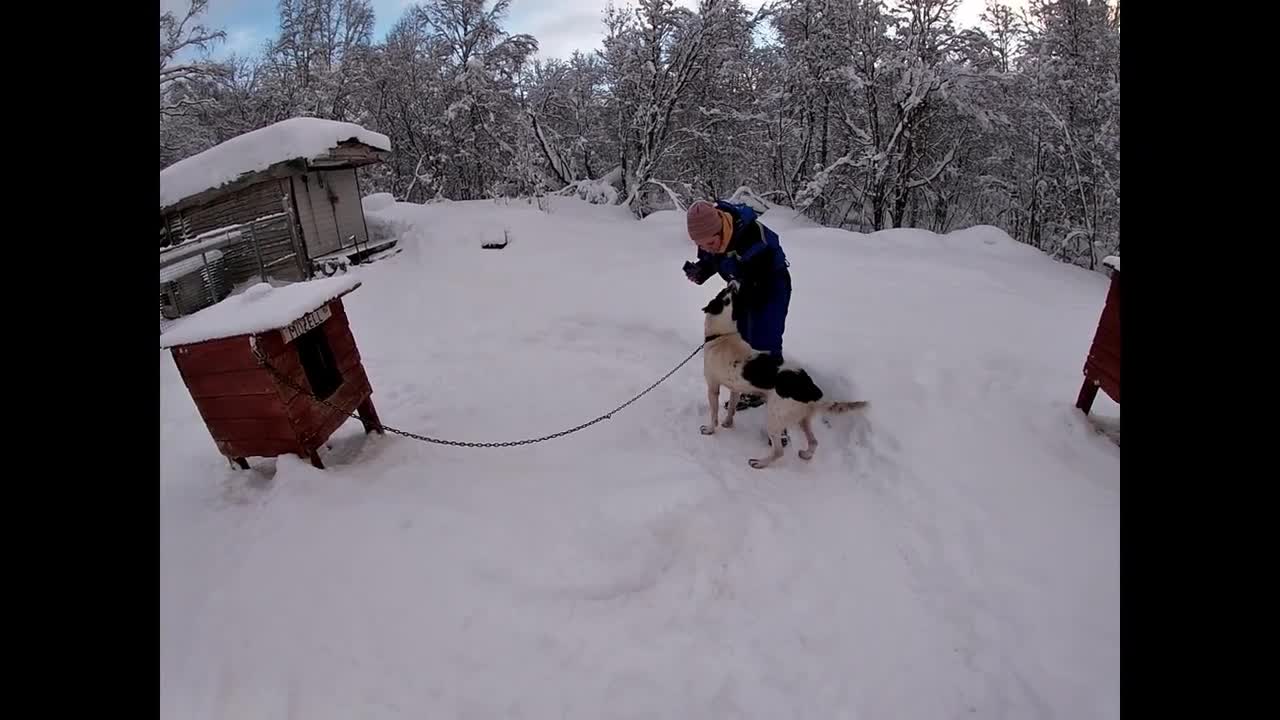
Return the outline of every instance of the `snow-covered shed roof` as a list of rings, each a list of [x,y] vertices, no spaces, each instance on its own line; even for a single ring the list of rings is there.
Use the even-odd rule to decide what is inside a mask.
[[[366,129],[357,124],[307,117],[295,117],[237,136],[196,155],[181,160],[160,171],[160,209],[165,209],[194,196],[265,172],[280,164],[301,161],[303,170],[312,165],[335,167],[363,164],[374,161],[381,157],[363,159],[340,151],[356,143],[372,148],[376,154],[390,152],[391,144],[387,136]]]
[[[1118,272],[1120,271],[1120,256],[1106,256],[1102,262],[1104,265],[1112,268]]]
[[[359,287],[361,283],[353,275],[339,275],[334,277],[295,283],[276,288],[266,283],[255,284],[238,295],[234,295],[177,321],[169,330],[160,336],[160,348],[164,348],[243,335],[260,333],[284,327],[335,298],[340,297]]]

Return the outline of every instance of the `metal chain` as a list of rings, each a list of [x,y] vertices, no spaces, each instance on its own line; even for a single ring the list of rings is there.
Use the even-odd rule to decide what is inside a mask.
[[[694,358],[705,346],[705,341],[674,368],[647,388],[610,412],[571,428],[540,437],[512,441],[490,442],[473,442],[441,439],[414,433],[388,426],[382,425],[383,430],[405,437],[429,443],[452,446],[478,448],[490,448],[511,447],[537,443],[569,435],[608,419],[650,392]],[[270,372],[282,383],[308,396],[311,400],[343,413],[354,419],[360,419],[357,412],[347,412],[342,408],[326,400],[318,398],[312,393],[295,382],[269,363],[260,349],[255,346],[253,350],[258,363]]]

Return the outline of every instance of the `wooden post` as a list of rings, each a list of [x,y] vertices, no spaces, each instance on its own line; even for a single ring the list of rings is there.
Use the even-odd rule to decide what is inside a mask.
[[[1077,400],[1076,407],[1081,410],[1084,414],[1088,415],[1098,392],[1099,386],[1092,378],[1086,378],[1083,383]]]
[[[202,252],[201,257],[203,265],[202,275],[210,304],[215,304],[219,301],[213,287],[213,280],[206,252]]]
[[[376,430],[380,435],[385,433],[384,429],[379,419],[370,396],[362,403],[358,407],[357,411],[366,433]]]
[[[254,249],[259,270],[259,278],[261,282],[267,282],[267,277],[262,252],[258,239],[254,223],[246,223],[243,227],[248,229],[250,242],[252,243]]]
[[[281,181],[288,185],[288,193],[282,196],[282,206],[287,218],[288,226],[301,280],[309,280],[310,274],[307,269],[309,258],[305,257],[305,247],[298,234],[296,225],[297,217],[293,204],[294,196],[291,178],[286,178]]]

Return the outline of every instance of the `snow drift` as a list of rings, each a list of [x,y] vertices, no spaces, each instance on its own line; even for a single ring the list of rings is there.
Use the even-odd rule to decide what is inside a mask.
[[[984,227],[944,236],[911,230],[861,235],[816,227],[775,206],[765,220],[779,231],[792,263],[795,291],[785,340],[788,357],[811,367],[834,399],[869,399],[868,415],[816,426],[819,454],[806,464],[791,451],[769,471],[751,470],[745,460],[762,449],[762,412],[740,412],[736,429],[704,438],[705,391],[697,361],[611,420],[552,442],[506,450],[453,448],[364,433],[356,420],[344,425],[323,450],[326,472],[288,456],[237,472],[218,456],[167,353],[161,353],[161,715],[166,718],[379,717],[1117,718],[1119,714],[1119,450],[1071,407],[1107,284],[1105,276],[1055,262]],[[692,286],[679,269],[694,253],[680,226],[656,215],[637,223],[621,208],[556,197],[550,211],[485,201],[370,207],[371,216],[403,226],[402,254],[351,272],[364,286],[347,297],[347,309],[384,423],[451,440],[504,440],[543,434],[588,420],[648,386],[701,342],[701,308],[719,285]],[[514,227],[518,240],[500,254],[479,249],[474,236]],[[1118,418],[1118,407],[1100,396],[1095,412]]]

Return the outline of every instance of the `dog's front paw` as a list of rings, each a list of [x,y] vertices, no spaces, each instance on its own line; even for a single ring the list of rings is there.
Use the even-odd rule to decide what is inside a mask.
[[[732,418],[728,418],[721,423],[721,427],[728,428],[732,428],[734,425],[734,421]]]
[[[701,435],[713,435],[716,431],[715,426],[702,425],[700,428]]]
[[[812,459],[814,455],[814,451],[812,450],[807,449],[798,451],[798,456],[802,459],[807,461]]]

